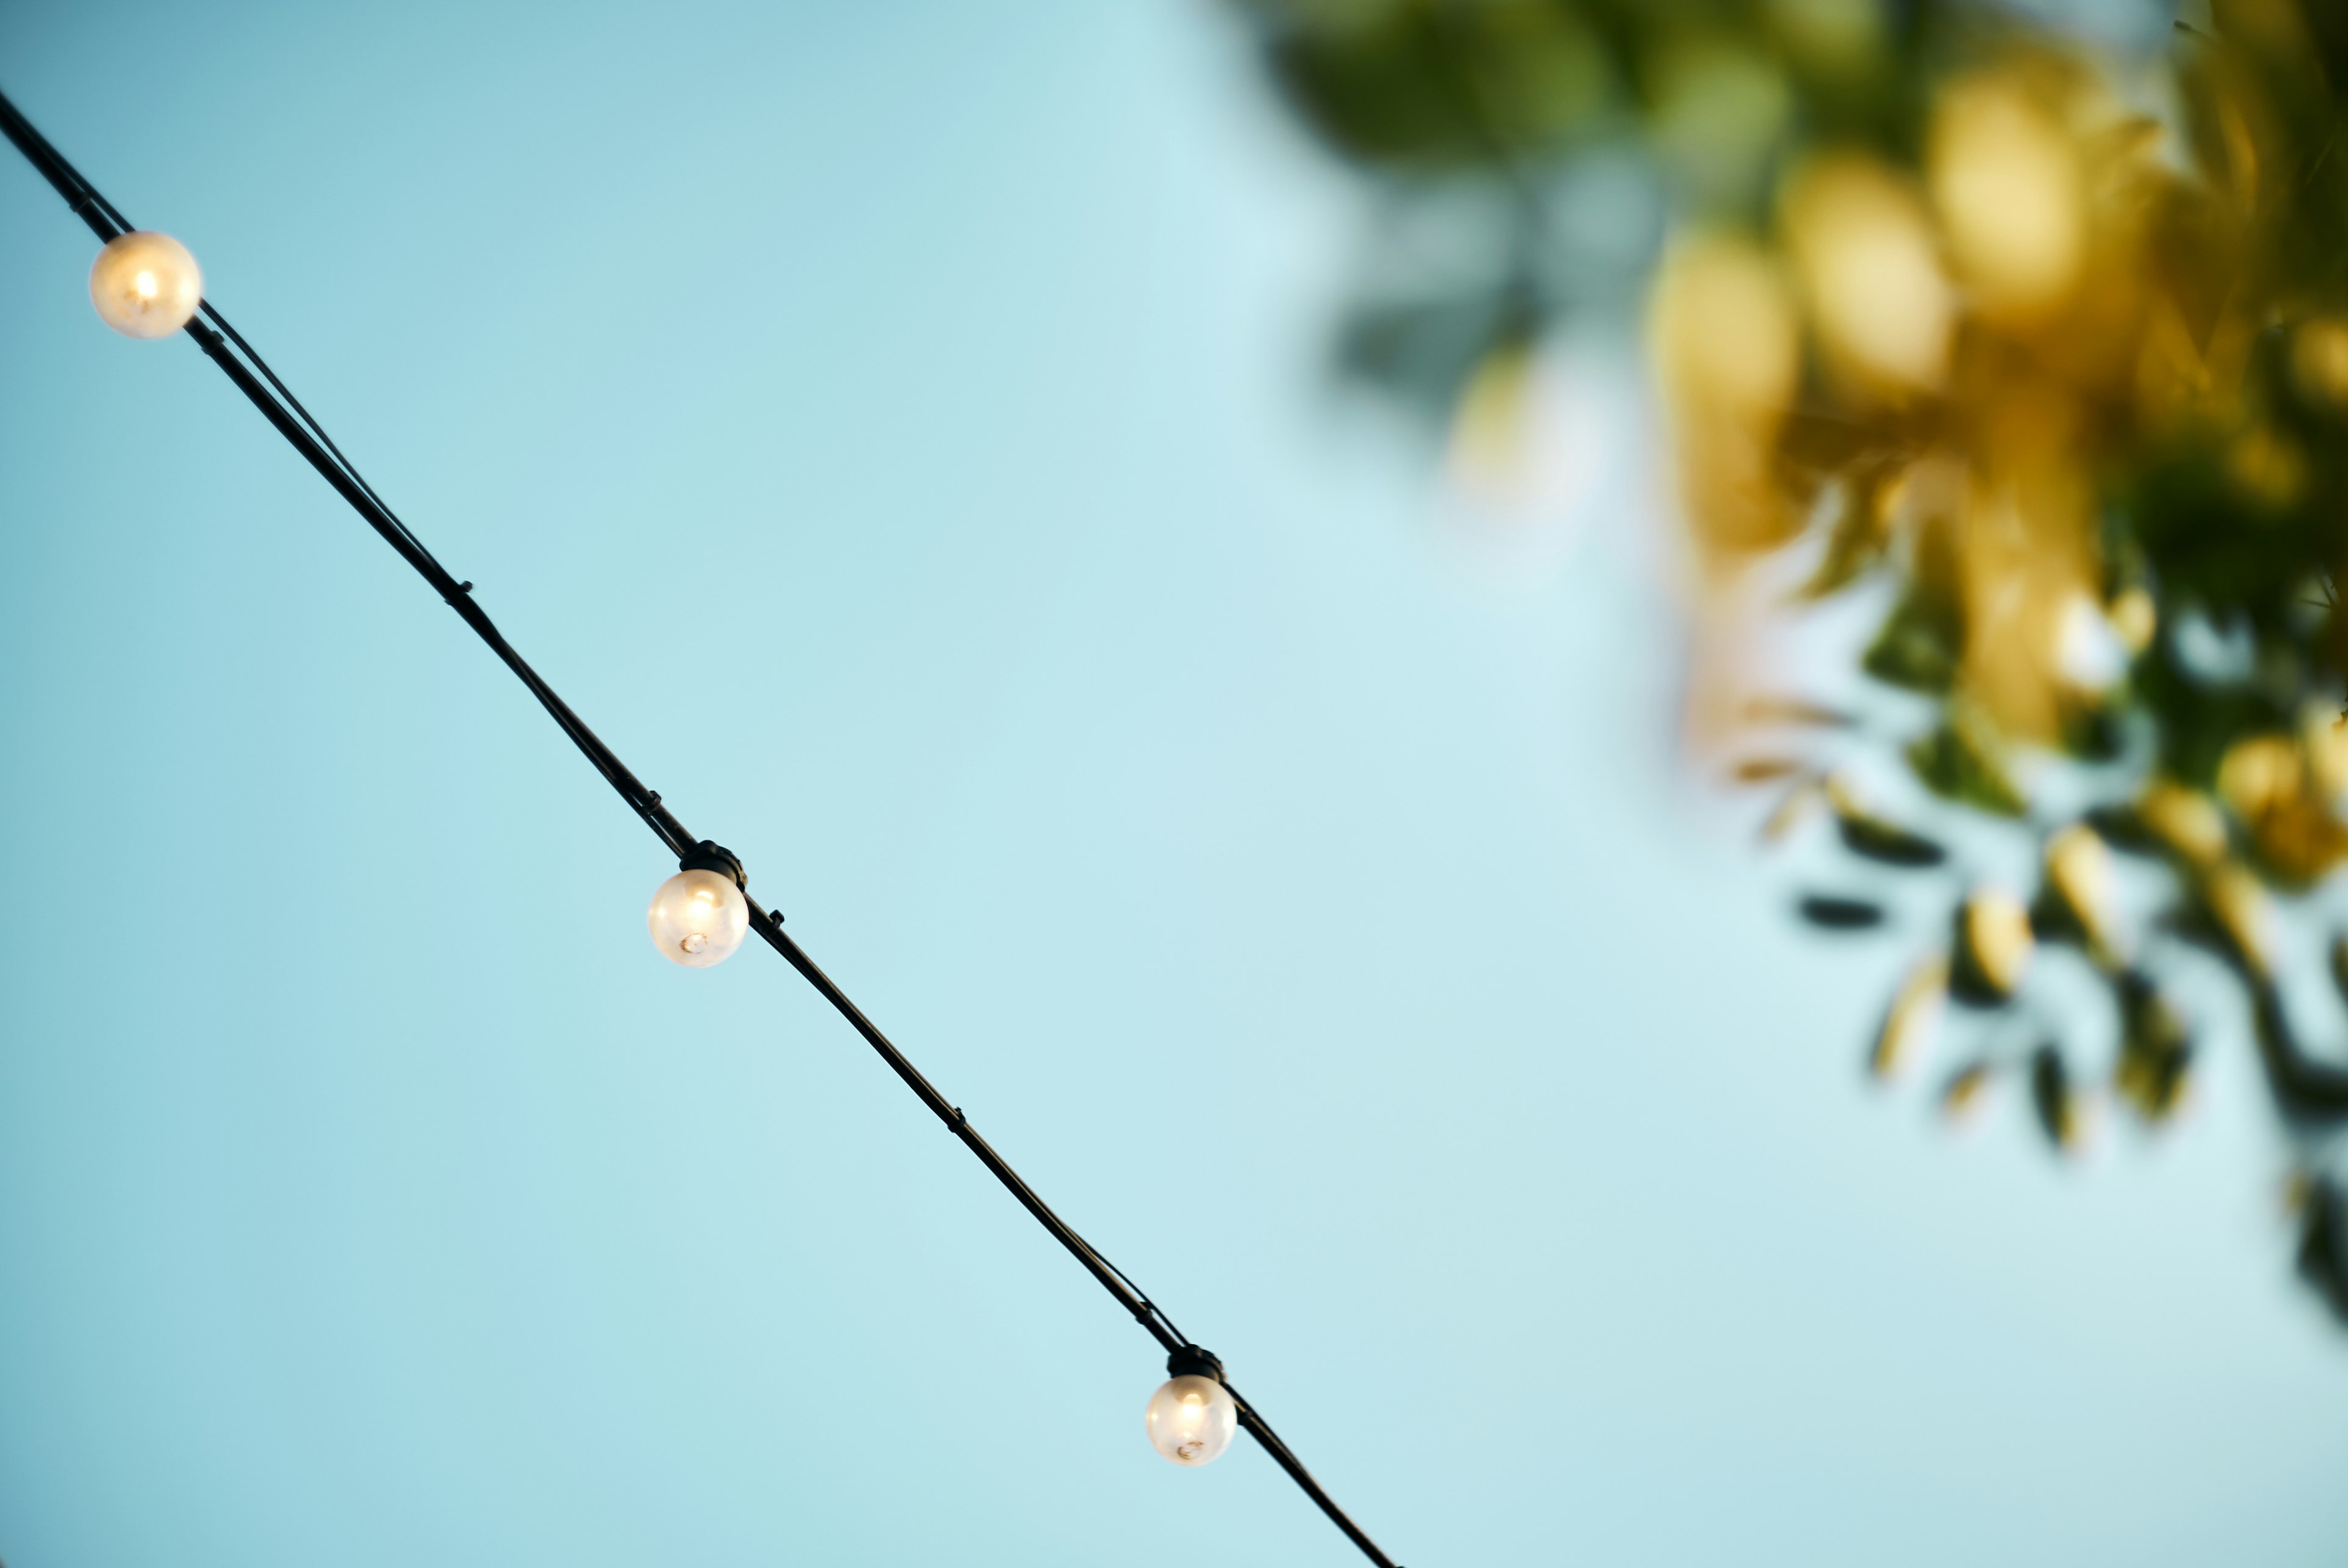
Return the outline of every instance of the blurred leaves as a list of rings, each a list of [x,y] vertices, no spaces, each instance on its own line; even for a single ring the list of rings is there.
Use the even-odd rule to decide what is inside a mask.
[[[1952,1122],[1963,1122],[1978,1115],[1993,1081],[1993,1071],[1987,1063],[1976,1061],[1959,1070],[1944,1083],[1940,1102],[1942,1113]]]
[[[1872,677],[1893,686],[1931,695],[1952,691],[1959,672],[1962,644],[1962,626],[1958,607],[1949,595],[1936,589],[1921,587],[1912,589],[1894,608],[1862,657],[1862,668]]]
[[[2327,1180],[2311,1181],[2299,1206],[2300,1237],[2296,1264],[2302,1277],[2315,1289],[2339,1321],[2348,1326],[2348,1204],[2343,1204],[2339,1185]]]
[[[2078,944],[2099,969],[2111,969],[2118,960],[2118,937],[2115,927],[2116,878],[2110,852],[2102,835],[2085,823],[2074,823],[2052,835],[2043,851],[2043,881],[2029,912],[2034,932],[2045,940]]]
[[[2114,985],[2121,1019],[2121,1047],[2114,1078],[2115,1092],[2147,1122],[2162,1122],[2177,1109],[2185,1089],[2191,1053],[2189,1037],[2183,1020],[2172,1004],[2142,975],[2132,971],[2117,976]]]
[[[1863,574],[1880,563],[1891,541],[1890,507],[1899,471],[1887,463],[1860,466],[1849,474],[1838,492],[1836,514],[1819,567],[1799,591],[1803,599],[1824,599],[1851,585]]]
[[[2006,771],[1996,742],[1978,717],[1962,709],[1952,709],[1938,728],[1909,743],[1903,753],[1914,774],[1938,795],[1999,816],[2019,817],[2024,814],[2027,802]]]
[[[2348,615],[2335,584],[2348,556],[2348,8],[2322,0],[2219,0],[2156,56],[2127,59],[1989,0],[1233,0],[1258,28],[1274,79],[1303,121],[1376,193],[1382,234],[1440,235],[1443,243],[1377,245],[1370,289],[1341,334],[1347,374],[1384,389],[1461,442],[1517,439],[1516,407],[1545,335],[1576,309],[1630,313],[1643,281],[1646,334],[1694,557],[1690,602],[1733,644],[1698,712],[1735,714],[1734,781],[1781,787],[1761,831],[1773,843],[1823,811],[1852,867],[1946,910],[1947,946],[1918,956],[1889,1004],[1869,1065],[1890,1076],[1944,1027],[1977,1037],[1940,1102],[1960,1118],[2000,1071],[2025,1070],[2038,1124],[2059,1150],[2081,1145],[2087,1107],[2106,1093],[2147,1125],[2169,1122],[2188,1092],[2195,1053],[2174,979],[2212,954],[2235,983],[2302,1182],[2301,1270],[2348,1322],[2343,1149],[2322,1141],[2348,1122],[2348,1051],[2303,1048],[2281,1001],[2321,890],[2348,859]],[[1734,684],[1758,669],[1756,599],[1798,627],[1843,600],[1869,626],[1837,704]],[[2049,1021],[2033,999],[2040,973],[2079,964],[2110,999],[2117,1046],[2105,1061],[2078,1005]],[[1821,932],[1885,928],[1894,904],[1861,891],[1800,895],[1797,917]],[[1849,769],[1871,747],[1922,787],[1895,811],[1859,799]],[[1967,870],[1975,845],[2003,835],[2036,876],[2026,902]],[[1568,197],[1589,169],[1627,170],[1649,199]],[[2348,1004],[2348,937],[2326,932],[2338,1000]],[[1995,1031],[2020,1026],[2035,1043],[2017,1060]]]
[[[1384,172],[1424,172],[1539,154],[1559,149],[1592,126],[1622,89],[1620,65],[1591,15],[1580,8],[1536,0],[1482,0],[1476,5],[1350,4],[1336,0],[1251,5],[1265,31],[1267,56],[1276,81],[1300,116],[1336,150]]]

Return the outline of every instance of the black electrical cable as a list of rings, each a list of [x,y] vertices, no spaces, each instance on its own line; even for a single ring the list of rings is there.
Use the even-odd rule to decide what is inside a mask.
[[[470,582],[458,582],[380,498],[265,362],[208,301],[201,310],[212,327],[191,320],[185,330],[300,454],[441,597],[525,685],[587,759],[674,855],[690,856],[699,843],[510,645],[472,597]],[[751,927],[808,980],[1031,1214],[1170,1354],[1196,1350],[1153,1300],[1056,1214],[972,1127],[961,1108],[952,1105],[783,929],[783,916],[749,900]],[[0,130],[103,241],[135,227],[97,191],[1,94]],[[1242,1425],[1336,1526],[1379,1568],[1398,1568],[1343,1512],[1251,1404],[1226,1383]]]
[[[253,348],[207,300],[199,305],[202,313],[254,367],[296,415],[349,477],[413,545],[429,558],[430,552],[418,538],[401,521],[336,446],[324,429]]]
[[[200,310],[237,348],[298,416],[346,474],[417,549],[429,556],[429,551],[365,479],[320,424],[237,330],[208,300],[200,302]],[[80,196],[67,195],[78,210],[89,206],[108,219],[119,232],[128,232],[135,226],[98,191],[81,178],[36,129],[11,108],[7,112],[16,129],[10,134],[46,174],[54,168],[53,184],[60,174]],[[93,222],[103,237],[113,237]]]
[[[1141,1300],[1141,1305],[1180,1342],[1188,1345],[1189,1340],[1161,1307],[1148,1298],[1127,1274],[1086,1242],[1086,1248]]]

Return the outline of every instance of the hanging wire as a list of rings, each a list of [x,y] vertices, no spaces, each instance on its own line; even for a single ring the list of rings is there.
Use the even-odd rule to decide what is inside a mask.
[[[431,560],[429,549],[397,517],[335,444],[325,430],[237,329],[207,299],[200,302],[200,310],[244,356],[298,417],[345,473],[416,549]],[[11,138],[20,144],[42,172],[62,174],[72,190],[60,189],[78,211],[94,209],[114,225],[117,233],[132,231],[136,226],[74,169],[36,128],[10,106]],[[103,238],[114,237],[99,228]]]
[[[357,487],[376,506],[407,540],[430,559],[430,552],[366,480],[314,418],[259,354],[208,299],[199,305],[203,314],[228,338],[285,402]]]
[[[191,321],[185,329],[287,440],[443,599],[512,671],[592,765],[672,852],[683,856],[697,841],[516,651],[473,599],[470,582],[458,582],[380,497],[251,344],[206,300],[201,312],[217,332]],[[751,927],[806,979],[1061,1245],[1169,1352],[1194,1348],[1155,1301],[1057,1215],[973,1128],[961,1108],[951,1104],[783,929],[782,916],[749,902]],[[0,129],[103,241],[135,228],[0,94]],[[1242,1426],[1338,1528],[1379,1568],[1399,1568],[1337,1505],[1251,1405],[1226,1382]]]
[[[1138,1300],[1140,1306],[1177,1340],[1185,1345],[1190,1343],[1170,1318],[1128,1276],[1087,1242],[1079,1237],[1080,1242],[1087,1252],[1124,1283]]]

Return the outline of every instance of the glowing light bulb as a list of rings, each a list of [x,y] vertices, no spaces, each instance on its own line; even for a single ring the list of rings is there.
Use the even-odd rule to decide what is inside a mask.
[[[196,261],[185,247],[166,234],[132,231],[108,242],[93,265],[89,280],[90,296],[100,317],[115,330],[134,338],[155,339],[168,336],[182,329],[195,314],[202,296],[202,278]]]
[[[1236,1404],[1219,1380],[1203,1375],[1190,1374],[1174,1377],[1157,1390],[1147,1406],[1145,1419],[1153,1448],[1170,1461],[1189,1467],[1210,1463],[1225,1450],[1237,1429],[1238,1414]]]
[[[656,892],[648,911],[648,926],[654,946],[671,961],[685,967],[703,968],[719,963],[736,950],[748,932],[748,909],[743,893],[730,877],[707,869],[688,869],[666,880]]]

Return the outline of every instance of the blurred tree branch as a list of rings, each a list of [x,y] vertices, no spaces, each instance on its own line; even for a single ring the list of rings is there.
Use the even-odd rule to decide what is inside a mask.
[[[2322,889],[2348,855],[2347,620],[2337,587],[2348,535],[2348,165],[2337,153],[2348,69],[2348,9],[2322,0],[2214,0],[2206,21],[2132,56],[1964,0],[1237,0],[1289,107],[1397,216],[1440,235],[1448,267],[1410,277],[1409,247],[1382,247],[1340,348],[1345,369],[1439,422],[1484,414],[1576,299],[1643,290],[1652,365],[1668,406],[1700,610],[1770,589],[1790,626],[1828,602],[1872,606],[1875,629],[1824,707],[1765,689],[1703,692],[1734,780],[1778,792],[1767,837],[1821,817],[1856,873],[1885,886],[1807,891],[1796,912],[1822,932],[1893,931],[1919,901],[1941,911],[1869,1057],[1888,1076],[1945,1034],[1947,1112],[1965,1115],[2000,1080],[2014,1080],[2055,1149],[2078,1147],[2100,1100],[2157,1127],[2187,1101],[2199,1050],[2185,999],[2198,965],[2231,975],[2288,1149],[2302,1275],[2348,1324],[2347,1061],[2302,1044],[2293,1025],[2326,936],[2335,989],[2348,995],[2348,937],[2329,932]],[[1564,218],[1577,170],[1605,158],[1634,167],[1663,221],[1596,248]],[[2067,968],[2103,998],[2103,1021],[2041,1000],[2044,977]],[[1895,812],[1860,793],[1870,767],[1914,795]],[[1997,856],[2028,869],[2004,885],[1975,866]]]

